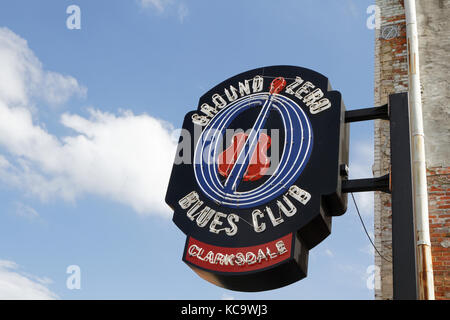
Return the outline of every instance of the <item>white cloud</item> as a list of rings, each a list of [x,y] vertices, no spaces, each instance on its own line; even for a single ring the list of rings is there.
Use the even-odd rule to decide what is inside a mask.
[[[373,216],[374,208],[374,193],[372,192],[361,192],[357,193],[354,193],[355,199],[359,210],[361,215],[364,216]],[[349,200],[351,202],[350,206],[353,206],[353,201],[350,195]]]
[[[64,103],[73,95],[84,96],[87,90],[83,86],[79,85],[76,79],[70,76],[66,76],[53,72],[43,70],[42,64],[28,47],[27,41],[23,39],[8,29],[3,27],[0,31],[0,96],[3,103],[15,105],[17,104],[30,106],[30,98],[39,98],[52,105],[58,105]]]
[[[374,256],[375,252],[374,248],[373,248],[372,244],[369,244],[361,248],[360,249],[359,251],[367,254],[371,256]],[[369,232],[371,239],[373,239],[373,234],[370,234]]]
[[[374,158],[374,153],[373,142],[370,143],[357,141],[350,146],[355,149],[355,151],[351,150],[351,160],[349,168],[349,172],[350,178],[354,179],[363,178],[367,178],[372,177],[372,166]]]
[[[356,6],[353,0],[347,0],[347,9],[351,15],[355,18],[359,16],[358,8]]]
[[[350,285],[356,287],[362,288],[366,288],[366,286],[368,275],[366,272],[366,267],[362,266],[363,265],[354,264],[348,263],[350,264],[337,264],[336,266],[339,271],[343,273],[343,277],[348,277],[346,282]]]
[[[236,299],[232,296],[226,293],[223,293],[221,299],[222,300],[234,300]]]
[[[44,201],[57,197],[71,201],[84,194],[99,195],[130,206],[142,214],[161,214],[167,217],[169,212],[163,201],[175,152],[176,145],[171,137],[173,129],[169,124],[145,114],[136,116],[130,111],[120,111],[117,115],[90,108],[88,117],[67,113],[61,115],[61,122],[64,126],[73,130],[73,135],[58,137],[48,132],[43,125],[36,123],[30,107],[36,99],[34,89],[42,85],[48,89],[44,99],[50,103],[62,103],[74,94],[86,91],[74,78],[43,70],[42,65],[27,45],[26,41],[4,27],[0,32],[0,57],[7,55],[10,59],[6,62],[0,58],[0,70],[6,69],[8,76],[0,77],[0,150],[5,150],[0,156],[0,180],[12,186],[20,188]],[[30,73],[41,75],[41,77],[29,77]],[[46,80],[43,84],[39,83],[43,76]]]
[[[39,217],[39,215],[35,209],[31,207],[20,202],[16,202],[15,204],[16,210],[16,215],[26,219],[31,220],[35,219]]]
[[[157,14],[169,13],[170,16],[176,14],[180,23],[183,23],[185,19],[189,14],[189,10],[186,4],[177,0],[137,0],[140,6],[145,9],[150,9],[156,11]]]
[[[334,257],[334,253],[329,249],[326,249],[325,252],[326,255],[330,257]]]
[[[187,6],[183,3],[179,4],[177,12],[178,14],[178,18],[181,23],[183,23],[185,19],[189,14],[189,10]]]
[[[6,260],[0,260],[0,300],[20,299],[27,300],[43,300],[58,299],[58,296],[47,287],[51,282],[51,280],[47,278],[41,278],[21,272],[20,272],[17,264],[12,261]]]
[[[168,7],[172,5],[174,1],[172,0],[139,0],[140,5],[144,8],[151,8],[156,10],[156,11],[160,13],[164,12],[167,8]]]
[[[374,157],[374,152],[373,143],[356,142],[351,146],[356,150],[352,154],[351,161],[349,167],[349,178],[354,179],[369,178],[373,177],[372,168],[373,161]],[[354,193],[355,199],[360,210],[361,215],[366,216],[373,216],[374,200],[374,192],[360,192],[358,193]],[[353,206],[352,200],[349,194],[349,206]]]

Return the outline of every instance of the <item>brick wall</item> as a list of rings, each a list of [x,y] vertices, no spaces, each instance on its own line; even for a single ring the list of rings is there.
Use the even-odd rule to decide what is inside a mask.
[[[420,67],[422,92],[429,201],[430,228],[436,299],[450,299],[450,196],[449,187],[450,165],[450,87],[449,83],[450,43],[449,32],[450,0],[428,0],[426,1],[416,1],[419,39]],[[405,92],[408,88],[408,82],[406,48],[406,31],[403,0],[375,0],[381,11],[381,29],[376,31],[375,60],[375,105],[385,104],[390,93]],[[384,256],[389,258],[392,254],[391,220],[392,214],[389,194],[375,193],[374,223],[375,231],[375,243]],[[389,166],[389,121],[379,120],[375,122],[375,156],[373,168],[374,176],[379,176],[387,173]],[[381,287],[375,291],[375,299],[392,299],[392,264],[376,256],[375,264],[380,267]],[[398,33],[388,32],[391,26],[397,27]]]
[[[433,0],[421,1],[416,0],[419,41],[420,65],[422,92],[425,141],[427,168],[427,177],[429,200],[430,230],[436,299],[450,299],[450,193],[449,186],[450,164],[450,87],[449,76],[450,70],[449,66],[450,60],[450,25],[449,21],[450,11],[450,0]]]
[[[376,30],[375,57],[375,106],[380,106],[387,103],[389,94],[404,92],[408,90],[408,72],[406,38],[406,25],[403,5],[397,0],[377,0],[376,4],[381,8],[381,29]],[[392,224],[391,195],[379,192],[374,192],[374,228],[375,244],[381,254],[389,260],[392,260]],[[389,120],[376,120],[374,126],[374,149],[374,159],[373,172],[374,176],[381,176],[389,173],[390,163],[390,137]],[[375,265],[380,267],[381,287],[375,289],[375,299],[392,299],[393,294],[392,263],[375,254]]]
[[[450,167],[445,168],[436,168],[428,169],[427,173],[428,177],[429,206],[430,228],[434,277],[435,287],[435,295],[436,299],[450,299],[450,209],[450,191],[449,182]]]

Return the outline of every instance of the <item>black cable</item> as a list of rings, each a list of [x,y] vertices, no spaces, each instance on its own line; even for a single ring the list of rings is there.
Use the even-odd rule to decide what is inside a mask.
[[[392,262],[392,261],[384,257],[379,251],[376,247],[371,238],[367,230],[358,208],[354,195],[351,193],[352,198],[358,215],[365,232],[367,236],[373,247],[380,257],[384,259],[384,260],[388,262]]]

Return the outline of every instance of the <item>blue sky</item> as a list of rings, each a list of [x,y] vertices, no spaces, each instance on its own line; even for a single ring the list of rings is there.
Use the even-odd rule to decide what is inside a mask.
[[[181,127],[184,114],[195,108],[199,97],[214,85],[235,74],[260,66],[284,64],[311,68],[328,76],[334,88],[342,93],[348,109],[373,106],[374,31],[366,27],[366,9],[373,1],[360,0],[206,1],[171,0],[93,1],[84,0],[38,1],[13,0],[0,2],[0,298],[126,299],[373,299],[373,291],[367,288],[367,268],[374,264],[373,252],[360,224],[352,203],[344,216],[333,219],[333,234],[310,252],[308,278],[281,289],[260,293],[239,293],[216,287],[197,277],[181,260],[185,237],[171,222],[171,213],[163,199],[174,154],[176,128]],[[373,160],[373,122],[351,125],[351,177],[370,177]],[[356,196],[367,225],[373,231],[372,193]],[[81,30],[70,30],[66,27],[67,7],[74,4],[81,8]],[[68,290],[66,268],[77,264],[81,271],[81,289]]]

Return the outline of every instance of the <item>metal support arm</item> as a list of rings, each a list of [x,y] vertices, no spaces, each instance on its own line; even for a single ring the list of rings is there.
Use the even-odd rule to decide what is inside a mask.
[[[389,187],[390,175],[388,174],[383,176],[374,178],[362,179],[344,180],[342,184],[342,192],[346,193],[355,192],[379,191],[390,193],[390,185]]]
[[[387,104],[382,106],[371,108],[367,108],[354,110],[350,110],[345,112],[345,122],[347,123],[370,120],[379,119],[389,120],[388,104]]]
[[[418,299],[418,284],[416,254],[416,241],[415,222],[413,210],[412,177],[411,171],[409,106],[407,93],[389,95],[389,104],[379,107],[345,111],[345,123],[378,119],[390,120],[391,173],[385,176],[368,179],[343,180],[342,185],[342,192],[348,193],[353,192],[380,191],[392,194],[392,230],[393,298],[397,300],[407,299],[412,300]]]

